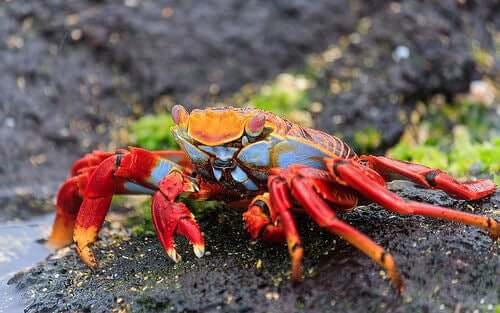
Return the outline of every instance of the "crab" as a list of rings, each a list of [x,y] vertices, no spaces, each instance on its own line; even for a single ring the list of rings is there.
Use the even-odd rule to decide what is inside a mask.
[[[345,240],[371,258],[385,270],[398,291],[403,291],[403,283],[393,257],[375,242],[340,218],[336,213],[356,208],[359,199],[368,199],[397,214],[427,216],[479,227],[487,231],[494,241],[500,237],[500,222],[492,218],[404,199],[387,189],[386,182],[395,177],[407,179],[427,188],[442,190],[457,198],[475,200],[488,196],[496,190],[495,183],[485,179],[460,183],[441,170],[380,156],[365,155],[359,156],[341,139],[318,130],[302,127],[272,113],[250,108],[210,108],[188,112],[182,105],[175,105],[171,112],[175,125],[171,130],[181,151],[150,151],[135,147],[109,152],[95,151],[74,162],[68,179],[62,184],[56,198],[56,217],[49,240],[50,246],[58,248],[75,242],[77,252],[84,263],[93,268],[98,266],[92,248],[115,194],[144,194],[152,196],[152,219],[158,238],[169,257],[176,262],[181,261],[174,240],[175,235],[187,237],[197,257],[203,256],[205,249],[204,238],[194,216],[183,202],[178,201],[180,195],[195,199],[210,199],[247,205],[247,209],[242,216],[246,229],[252,238],[287,244],[291,260],[291,276],[294,281],[302,279],[303,246],[296,224],[296,219],[307,215],[321,227]]]

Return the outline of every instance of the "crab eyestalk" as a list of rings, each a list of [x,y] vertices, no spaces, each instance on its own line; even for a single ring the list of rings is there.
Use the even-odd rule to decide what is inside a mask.
[[[188,128],[189,120],[189,114],[185,108],[181,105],[176,105],[172,108],[171,115],[172,113],[172,118],[175,124],[178,125],[183,128],[186,129]]]
[[[258,114],[254,116],[246,123],[245,128],[245,132],[249,135],[253,137],[257,137],[261,134],[263,130],[265,125],[266,117],[264,113],[258,113]]]

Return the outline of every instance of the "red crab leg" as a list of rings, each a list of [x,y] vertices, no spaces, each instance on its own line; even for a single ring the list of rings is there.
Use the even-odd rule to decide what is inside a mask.
[[[302,269],[303,249],[300,237],[293,217],[291,213],[292,203],[286,181],[280,177],[271,175],[268,180],[268,186],[270,193],[271,204],[273,209],[278,217],[283,228],[287,241],[288,248],[292,264],[292,279],[296,281],[300,280],[302,277]]]
[[[49,236],[48,245],[53,248],[56,249],[72,243],[73,239],[73,230],[78,211],[83,200],[80,193],[79,182],[84,180],[83,184],[86,185],[87,175],[81,175],[67,179],[60,188],[56,197],[56,216],[50,237]]]
[[[168,160],[163,159],[156,154],[137,148],[130,148],[130,151],[124,151],[108,158],[99,164],[91,174],[84,195],[84,199],[77,216],[74,232],[74,240],[76,244],[76,248],[83,261],[89,266],[94,267],[97,265],[92,251],[91,246],[96,239],[110,205],[113,194],[130,191],[135,192],[152,193],[152,189],[160,189],[162,192],[167,190],[168,186],[161,186],[161,182],[172,170],[181,170],[176,164]],[[130,183],[129,181],[135,182],[136,184]],[[193,191],[187,189],[184,191]]]
[[[384,268],[385,268],[393,284],[397,287],[399,292],[403,292],[403,284],[398,270],[392,256],[368,237],[349,225],[337,218],[335,214],[313,188],[308,179],[297,176],[291,180],[291,188],[292,194],[297,201],[303,206],[306,211],[313,219],[319,225],[333,233],[338,235],[363,252]]]
[[[174,202],[168,199],[165,195],[160,192],[154,194],[151,208],[154,226],[162,245],[170,258],[176,262],[180,261],[181,257],[176,250],[174,238],[175,234],[186,237],[193,246],[193,250],[197,257],[202,257],[205,249],[204,240],[203,236],[193,214],[189,210],[185,204],[181,202]],[[172,174],[171,180],[179,179],[176,174]]]
[[[97,266],[93,253],[90,247],[96,239],[110,205],[112,197],[115,191],[116,186],[114,176],[115,166],[117,155],[108,158],[102,162],[94,171],[90,177],[84,195],[84,199],[80,207],[76,220],[73,237],[76,244],[76,249],[82,260],[86,264],[91,267]]]
[[[112,156],[116,154],[115,152],[111,152],[96,150],[91,153],[87,154],[83,157],[73,163],[70,172],[70,176],[76,176],[80,170],[86,168],[99,165],[103,161],[107,158]],[[190,160],[184,152],[180,150],[158,150],[156,151],[150,151],[150,152],[159,156],[162,158],[167,159],[177,164],[190,172],[192,165]],[[119,150],[120,153],[127,153],[127,150]]]
[[[281,243],[286,241],[287,243],[292,264],[292,279],[296,281],[302,279],[302,266],[303,250],[299,234],[296,227],[293,217],[290,211],[292,207],[288,192],[282,181],[276,176],[269,178],[270,194],[266,193],[255,198],[251,203],[248,210],[243,214],[243,218],[246,224],[246,229],[253,239],[262,238],[263,240]],[[271,217],[264,212],[265,207],[269,210]]]
[[[204,253],[204,240],[200,230],[193,216],[184,204],[175,202],[178,195],[185,192],[192,193],[196,191],[199,195],[206,196],[212,190],[198,190],[192,180],[171,163],[158,157],[159,156],[146,150],[135,148],[131,148],[130,153],[122,158],[120,165],[116,170],[115,175],[121,177],[126,177],[141,184],[154,186],[159,191],[154,194],[152,204],[152,214],[154,225],[161,242],[167,253],[174,261],[178,262],[180,258],[175,249],[175,245],[173,239],[174,234],[185,236],[191,242],[195,254],[200,258]]]
[[[112,152],[108,152],[96,150],[91,153],[85,155],[85,156],[78,160],[74,162],[73,163],[70,170],[70,176],[76,176],[79,172],[81,170],[85,168],[96,166],[98,165],[107,158],[114,155],[116,153]]]
[[[365,197],[378,203],[387,209],[402,214],[409,214],[429,216],[476,226],[484,229],[488,231],[493,240],[497,240],[500,235],[500,223],[491,218],[484,216],[476,215],[419,202],[405,200],[379,184],[373,182],[365,173],[363,167],[354,161],[350,161],[339,159],[325,159],[327,166],[331,172],[338,180],[342,181],[359,192]]]
[[[490,180],[485,179],[461,183],[457,181],[452,177],[446,173],[438,169],[434,169],[421,165],[408,162],[400,161],[381,156],[363,156],[359,159],[367,162],[370,167],[388,179],[389,179],[391,174],[396,174],[401,175],[411,180],[428,188],[436,189],[440,189],[450,194],[463,199],[474,200],[482,198],[496,191],[495,183]]]
[[[286,242],[286,238],[281,224],[277,221],[273,222],[270,216],[266,213],[266,209],[271,212],[271,216],[275,216],[272,211],[272,206],[271,208],[269,193],[265,193],[255,197],[248,207],[248,210],[243,215],[243,219],[245,222],[245,227],[247,231],[254,240],[260,238],[264,240],[279,243]]]
[[[70,172],[71,177],[62,184],[56,196],[56,216],[48,242],[49,246],[56,249],[72,243],[73,239],[73,231],[78,212],[83,200],[83,194],[87,187],[88,178],[102,161],[114,155],[116,153],[97,150],[86,155],[73,163]],[[172,161],[184,168],[182,169],[191,172],[191,163],[189,159],[183,151],[167,150],[151,152],[161,157]],[[122,180],[116,182],[117,186],[116,194],[152,194],[152,191]],[[127,150],[121,150],[121,153],[127,153]]]

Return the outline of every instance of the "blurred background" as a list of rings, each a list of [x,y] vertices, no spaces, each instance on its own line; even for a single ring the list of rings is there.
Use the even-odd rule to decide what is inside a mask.
[[[171,107],[179,102],[189,109],[210,106],[251,106],[275,112],[305,126],[321,129],[344,139],[360,153],[376,153],[446,169],[459,178],[489,177],[500,184],[500,5],[499,1],[461,0],[428,1],[334,0],[315,1],[299,0],[265,0],[155,1],[150,0],[26,1],[2,0],[0,8],[0,221],[21,228],[34,217],[53,210],[51,199],[73,160],[94,149],[110,150],[134,144],[153,150],[176,146],[169,133]],[[3,253],[0,242],[0,268],[19,257]],[[50,223],[50,217],[36,223]],[[13,231],[3,227],[5,234]]]

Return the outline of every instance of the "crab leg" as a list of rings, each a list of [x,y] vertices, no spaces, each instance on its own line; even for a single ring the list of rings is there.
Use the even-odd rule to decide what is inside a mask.
[[[170,186],[162,181],[173,171],[180,171],[181,169],[178,165],[151,152],[137,148],[130,149],[109,157],[100,163],[96,168],[91,170],[81,206],[77,214],[73,237],[77,251],[84,262],[91,267],[97,266],[91,247],[96,239],[110,205],[113,194],[120,193],[140,193],[151,194],[156,190],[168,194]],[[191,181],[186,181],[183,187],[192,185]],[[193,191],[193,188],[185,188],[184,191]]]
[[[103,151],[96,150],[91,153],[87,154],[83,157],[73,163],[70,172],[71,177],[78,175],[79,171],[86,168],[99,165],[103,161],[108,158],[116,154],[115,152],[111,152]],[[170,160],[185,169],[191,169],[191,164],[190,160],[185,153],[181,150],[158,150],[156,151],[149,151],[152,153],[164,159]],[[117,152],[120,153],[126,153],[127,150],[122,149]]]
[[[202,257],[205,249],[204,240],[203,236],[193,215],[189,210],[184,203],[170,201],[160,192],[156,192],[153,197],[151,209],[153,219],[153,223],[161,243],[170,258],[176,262],[180,262],[181,256],[176,252],[174,237],[176,234],[186,237],[193,246],[193,250],[197,257]]]
[[[399,292],[403,292],[403,284],[398,270],[392,256],[367,236],[358,231],[351,226],[340,220],[313,188],[306,178],[296,176],[291,182],[291,188],[292,194],[297,201],[304,207],[306,211],[318,225],[341,237],[366,254],[386,270],[392,282],[397,288]]]
[[[97,150],[86,155],[73,163],[70,172],[70,178],[65,181],[60,187],[56,196],[56,216],[48,242],[49,247],[56,249],[60,248],[73,242],[73,232],[78,212],[83,201],[83,195],[87,187],[89,177],[101,162],[112,156],[116,153]],[[169,150],[161,150],[159,151],[152,151],[152,153],[176,163],[189,173],[191,169],[191,164],[189,159],[183,151]],[[125,194],[129,195],[142,194],[153,194],[152,190],[122,179],[120,182],[117,177],[115,181],[116,185],[115,194]],[[120,150],[119,153],[127,153],[127,150]]]
[[[270,203],[269,193],[265,193],[262,195],[256,196],[249,206],[247,211],[242,215],[246,225],[245,227],[247,231],[254,240],[260,238],[264,240],[279,243],[286,242],[286,238],[281,224],[276,219],[272,220],[271,218],[265,211],[269,211],[274,218],[275,216]]]
[[[372,179],[365,174],[365,169],[354,161],[338,159],[325,159],[326,163],[331,173],[338,180],[345,183],[359,192],[365,197],[378,203],[387,209],[400,214],[408,214],[429,216],[476,226],[487,230],[494,241],[500,237],[500,223],[489,217],[466,213],[429,204],[405,200],[387,189],[386,187],[374,182]]]
[[[81,176],[73,177],[66,180],[60,188],[56,197],[56,216],[48,242],[49,247],[56,249],[70,244],[73,240],[73,231],[76,218],[80,207],[83,200],[80,193],[79,181],[85,180],[84,184],[86,185],[87,177],[82,175]]]
[[[397,174],[405,177],[415,182],[428,188],[436,189],[440,189],[450,194],[463,199],[474,200],[482,198],[496,191],[495,183],[490,180],[485,179],[461,183],[457,181],[452,177],[446,173],[438,169],[434,169],[421,165],[408,162],[400,161],[381,156],[363,156],[359,159],[367,162],[369,167],[373,169],[389,180],[391,174]]]
[[[298,282],[302,277],[302,269],[303,249],[300,237],[293,217],[291,212],[292,204],[286,184],[286,182],[277,176],[270,176],[268,182],[270,194],[269,192],[255,198],[250,205],[248,211],[242,215],[246,223],[246,228],[254,240],[260,237],[265,240],[277,242],[281,242],[286,241],[291,259],[292,265],[292,279]],[[271,217],[264,213],[263,208],[267,208],[270,211]]]
[[[78,212],[75,225],[73,237],[76,244],[76,249],[82,260],[86,264],[91,267],[97,266],[97,264],[90,246],[96,239],[110,205],[112,197],[115,191],[116,185],[114,174],[117,155],[108,158],[102,162],[94,171],[89,179],[82,203]]]

